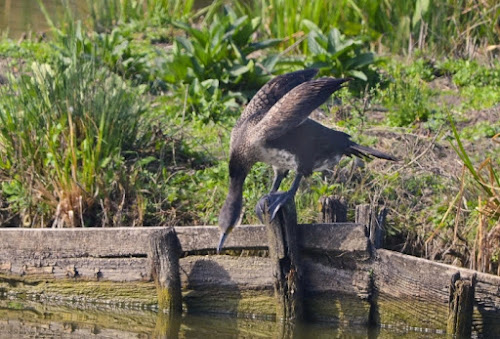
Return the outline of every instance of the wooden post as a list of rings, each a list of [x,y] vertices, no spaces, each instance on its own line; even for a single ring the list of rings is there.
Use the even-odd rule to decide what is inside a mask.
[[[320,199],[321,209],[321,216],[320,218],[322,223],[347,222],[347,208],[346,203],[344,198],[333,195],[334,196],[324,196]]]
[[[355,222],[360,224],[365,225],[367,233],[373,248],[382,248],[385,234],[384,226],[385,222],[387,213],[387,209],[383,208],[380,212],[375,211],[370,204],[362,204],[356,206],[355,215]]]
[[[182,252],[180,243],[174,228],[170,227],[153,233],[150,237],[150,247],[149,256],[151,259],[152,270],[151,270],[157,289],[159,308],[169,314],[173,314],[177,315],[182,313],[182,303],[181,286],[179,268],[179,258]]]
[[[476,278],[475,273],[470,280],[461,279],[459,271],[452,276],[449,291],[449,308],[447,326],[447,333],[452,335],[457,338],[471,338],[472,322],[474,297]]]
[[[294,201],[291,198],[280,210],[273,221],[269,223],[269,214],[265,213],[265,225],[267,230],[269,251],[273,264],[273,274],[275,295],[277,300],[276,318],[285,322],[301,320],[303,316],[303,294],[301,278],[301,273],[299,261],[299,253],[297,223],[297,215]]]

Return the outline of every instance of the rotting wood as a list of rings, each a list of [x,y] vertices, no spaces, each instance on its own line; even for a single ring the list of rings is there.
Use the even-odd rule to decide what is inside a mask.
[[[149,257],[151,261],[151,270],[153,279],[157,287],[158,301],[160,308],[168,314],[174,317],[182,314],[182,303],[181,282],[179,270],[179,259],[182,252],[182,248],[174,228],[170,227],[153,233],[150,237],[150,252]]]
[[[355,223],[365,225],[366,229],[366,233],[374,249],[382,248],[384,240],[385,235],[385,231],[384,226],[387,213],[387,208],[382,208],[379,212],[375,209],[369,204],[362,204],[356,206],[355,215]]]
[[[368,241],[364,233],[364,226],[356,224],[298,225],[301,248],[303,282],[307,297],[305,312],[314,319],[355,319],[361,323],[366,323],[369,305],[366,301],[370,294],[371,276],[377,292],[375,315],[380,318],[380,322],[446,331],[450,276],[458,271],[465,279],[477,273],[473,320],[473,331],[500,338],[500,277],[421,259],[382,249],[377,250],[374,258],[367,257]],[[154,284],[144,282],[151,274],[148,264],[146,236],[161,228],[99,229],[59,230],[12,229],[0,230],[0,270],[9,275],[0,275],[0,295],[7,296],[19,295],[33,298],[75,301],[79,303],[93,302],[120,305],[146,304],[154,307],[157,299]],[[189,255],[180,259],[183,293],[186,310],[196,312],[224,312],[233,314],[275,316],[271,258],[203,255]],[[182,244],[184,240],[194,252],[198,243],[194,238],[199,235],[206,241],[213,241],[212,252],[218,240],[218,229],[214,227],[181,227],[183,235],[179,237]],[[247,237],[264,239],[258,248],[264,248],[267,243],[264,226],[239,226],[242,244],[234,243],[236,249],[255,242]],[[128,279],[139,282],[131,283],[110,282],[106,280],[122,281]],[[100,274],[99,282],[94,281],[96,272]],[[103,234],[104,242],[98,242],[99,234]],[[38,274],[27,267],[38,268]],[[116,236],[114,241],[110,236],[111,232]],[[203,248],[210,247],[205,244],[198,244]],[[345,303],[346,298],[353,302]]]
[[[347,222],[347,207],[346,202],[344,198],[333,195],[334,196],[324,196],[320,199],[321,209],[320,221],[323,223]]]
[[[467,338],[471,337],[472,329],[473,308],[474,298],[474,292],[476,280],[476,275],[472,275],[471,279],[462,279],[459,271],[452,275],[449,291],[449,303],[447,329],[447,333],[459,338]]]
[[[446,329],[447,317],[449,294],[450,277],[458,271],[462,278],[470,279],[474,275],[476,275],[473,321],[475,329],[482,333],[487,333],[492,337],[500,337],[500,277],[471,270],[435,262],[383,249],[378,249],[376,255],[376,259],[372,266],[375,278],[375,282],[378,293],[378,301],[381,323],[393,323],[397,321],[414,326],[425,323],[425,327]],[[425,311],[418,307],[418,303],[425,305]]]
[[[81,257],[108,258],[131,257],[145,257],[149,242],[150,235],[158,230],[164,229],[164,227],[119,227],[115,228],[87,228],[51,229],[0,228],[0,260],[13,253],[18,253],[22,256],[28,253],[33,257],[27,259],[31,259],[34,263],[38,260]],[[338,223],[334,225],[342,228],[332,229],[328,227],[320,228],[307,224],[298,226],[299,232],[307,238],[301,242],[302,247],[321,250],[337,250],[337,242],[328,242],[320,241],[326,236],[332,240],[340,232],[348,232],[341,235],[344,239],[348,237],[354,240],[359,237],[358,228],[362,230],[362,226],[351,223]],[[218,226],[187,226],[174,228],[185,252],[196,251],[214,251],[219,239],[220,233]],[[235,228],[226,242],[225,248],[238,249],[267,249],[267,236],[265,226],[261,225],[242,225]],[[356,233],[352,235],[346,234],[352,231]]]
[[[302,273],[300,265],[297,225],[297,218],[294,200],[290,199],[278,212],[273,221],[270,221],[270,217],[269,213],[264,213],[268,237],[269,252],[272,263],[272,272],[274,289],[277,301],[276,316],[278,320],[284,321],[284,325],[283,334],[288,333],[292,330],[288,323],[302,320],[303,314],[303,300]],[[266,202],[265,207],[265,211],[269,210]]]
[[[146,262],[150,236],[154,233],[166,229],[162,227],[144,227],[140,228],[97,228],[75,229],[0,229],[0,271],[19,275],[44,273],[52,277],[60,278],[71,277],[87,279],[101,279],[119,281],[129,281],[148,280],[151,274],[150,269]],[[369,254],[369,243],[364,235],[364,226],[351,223],[297,225],[301,248],[307,251],[330,252],[348,259],[367,258]],[[209,226],[207,227],[175,227],[176,232],[182,245],[183,251],[202,251],[207,248],[213,251],[218,241],[219,235],[218,227]],[[266,230],[264,226],[237,226],[228,239],[228,244],[233,248],[267,248]],[[73,269],[68,273],[68,267]],[[262,241],[257,246],[257,241]]]

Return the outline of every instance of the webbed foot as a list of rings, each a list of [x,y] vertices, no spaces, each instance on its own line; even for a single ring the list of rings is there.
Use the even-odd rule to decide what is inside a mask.
[[[258,217],[261,222],[264,223],[264,217],[266,202],[268,207],[268,212],[270,216],[270,221],[274,220],[275,217],[280,208],[285,205],[286,202],[291,198],[293,198],[293,194],[287,191],[285,192],[276,192],[267,194],[260,199],[256,205],[255,210]]]

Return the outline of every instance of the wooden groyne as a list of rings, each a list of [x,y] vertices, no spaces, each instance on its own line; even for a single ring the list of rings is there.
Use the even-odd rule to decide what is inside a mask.
[[[474,281],[472,331],[500,338],[500,277],[421,259],[382,249],[375,250],[369,239],[365,225],[352,223],[296,225],[300,249],[304,298],[304,313],[310,319],[369,324],[381,324],[388,323],[446,331],[451,297],[450,287],[459,273],[460,279]],[[33,299],[60,299],[78,303],[91,302],[123,305],[134,308],[153,307],[157,304],[156,288],[152,281],[151,236],[165,228],[148,227],[142,228],[27,229],[11,228],[0,229],[0,296],[15,295]],[[175,231],[182,247],[182,253],[179,261],[184,310],[188,312],[211,312],[267,316],[274,317],[276,313],[272,259],[265,255],[267,248],[267,232],[264,226],[238,226],[227,239],[225,255],[214,255],[219,236],[218,227],[176,227]]]

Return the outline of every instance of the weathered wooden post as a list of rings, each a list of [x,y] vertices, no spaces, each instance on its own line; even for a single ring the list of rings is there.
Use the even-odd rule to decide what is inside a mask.
[[[297,320],[301,320],[303,316],[303,294],[299,256],[297,221],[297,215],[294,201],[291,198],[278,212],[275,218],[272,222],[269,221],[270,217],[267,212],[264,217],[267,231],[270,257],[273,262],[273,273],[275,294],[277,301],[276,318],[286,323],[293,322]],[[290,333],[288,328],[285,332]]]
[[[330,196],[324,196],[320,199],[321,209],[321,214],[320,218],[322,223],[347,222],[347,209],[346,202],[344,198],[337,196],[334,195]]]
[[[150,237],[150,245],[149,256],[151,259],[152,271],[152,276],[155,282],[157,289],[159,308],[168,314],[177,315],[182,313],[182,301],[181,286],[179,268],[179,259],[182,252],[182,248],[174,228],[170,227],[154,232]]]
[[[461,278],[460,273],[458,272],[452,276],[449,291],[449,306],[447,326],[447,333],[452,335],[457,338],[471,338],[472,326],[473,306],[475,295],[476,274],[474,274],[470,280]]]
[[[387,213],[387,209],[383,208],[378,212],[368,204],[362,204],[356,206],[355,215],[355,222],[366,226],[367,230],[367,234],[374,248],[382,248],[385,234],[384,226],[385,222]]]

